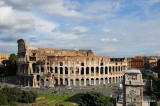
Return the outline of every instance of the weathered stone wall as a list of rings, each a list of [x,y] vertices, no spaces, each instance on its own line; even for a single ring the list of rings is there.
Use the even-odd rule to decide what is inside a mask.
[[[33,47],[27,45],[25,40],[21,39],[22,40],[18,40],[18,57],[19,55],[18,64],[18,70],[17,74],[18,74],[21,79],[22,77],[21,83],[25,86],[31,86],[35,87],[42,86],[49,86],[53,87],[55,85],[80,86],[105,84],[112,83],[121,82],[122,80],[123,72],[126,70],[127,62],[126,58],[116,58],[102,57],[94,56],[93,52],[90,50],[69,50],[53,49],[49,49]]]

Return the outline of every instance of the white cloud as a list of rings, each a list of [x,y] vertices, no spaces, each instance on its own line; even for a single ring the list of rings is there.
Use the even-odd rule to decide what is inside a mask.
[[[79,31],[77,32],[83,33],[88,31],[88,28],[86,27],[80,26],[77,26],[73,27],[74,32],[75,31]]]
[[[0,9],[0,15],[1,13],[0,20],[0,32],[9,32],[16,31],[14,32],[19,31],[24,31],[31,30],[33,27],[33,25],[31,21],[32,21],[30,17],[23,15],[21,17],[17,16],[17,14],[21,14],[17,12],[12,9],[11,7],[7,6],[1,6]]]
[[[95,1],[89,2],[84,5],[84,8],[82,12],[85,14],[89,15],[90,17],[90,18],[105,19],[109,17],[115,17],[115,13],[121,10],[122,4],[121,6],[121,1],[113,1],[107,0],[109,1]]]
[[[103,28],[102,31],[105,32],[111,32],[112,30],[111,29]]]
[[[104,42],[116,42],[119,41],[115,38],[109,39],[111,38],[103,38],[99,41]]]
[[[25,10],[29,11],[33,9],[31,8],[36,8],[41,10],[45,12],[45,13],[57,15],[68,17],[83,17],[83,15],[75,10],[76,6],[76,3],[71,3],[71,1],[68,1],[68,5],[66,6],[63,4],[65,3],[64,0],[46,0],[48,1],[42,0],[26,0],[28,1],[24,0],[5,0],[5,3],[11,6],[13,6],[13,8],[14,8],[21,11],[21,10]]]

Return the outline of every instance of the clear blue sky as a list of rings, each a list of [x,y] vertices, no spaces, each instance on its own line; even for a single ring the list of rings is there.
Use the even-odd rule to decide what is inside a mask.
[[[0,0],[0,52],[4,52],[17,53],[17,40],[21,38],[26,39],[30,45],[35,45],[40,47],[66,49],[89,49],[93,50],[96,56],[124,57],[125,56],[135,56],[160,55],[160,0]]]

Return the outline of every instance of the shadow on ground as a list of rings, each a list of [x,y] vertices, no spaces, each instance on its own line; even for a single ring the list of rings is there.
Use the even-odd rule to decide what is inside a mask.
[[[84,94],[82,93],[78,93],[74,95],[73,96],[68,98],[69,99],[63,100],[65,101],[68,102],[66,101],[77,103],[81,102],[80,101],[80,97]]]

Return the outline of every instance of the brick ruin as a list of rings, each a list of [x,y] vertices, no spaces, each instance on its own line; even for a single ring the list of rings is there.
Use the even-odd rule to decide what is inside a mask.
[[[18,63],[17,61],[18,67],[17,74],[19,78],[19,83],[24,86],[37,87],[45,87],[43,86],[53,87],[56,85],[77,86],[99,85],[106,85],[110,83],[114,83],[121,82],[123,78],[122,77],[124,72],[127,68],[127,59],[125,58],[114,58],[95,56],[92,50],[74,50],[56,49],[40,48],[32,46],[27,45],[26,41],[22,39],[20,39],[16,42],[18,42]]]

